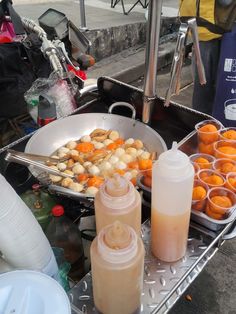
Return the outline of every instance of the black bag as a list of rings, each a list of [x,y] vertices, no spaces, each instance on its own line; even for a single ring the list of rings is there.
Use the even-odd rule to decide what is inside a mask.
[[[32,46],[31,48],[27,48],[23,43],[12,43],[0,44],[0,117],[10,118],[27,112],[27,106],[24,98],[24,94],[31,86],[34,81],[39,77],[48,77],[51,72],[50,65],[36,46]]]
[[[18,42],[0,44],[0,117],[5,118],[11,118],[27,112],[27,106],[24,98],[24,94],[31,86],[34,81],[39,77],[48,77],[51,71],[50,64],[44,57],[40,49],[41,43],[35,34],[30,34],[26,42],[22,43]],[[6,12],[5,7],[6,1],[0,3],[0,12]],[[19,30],[15,33],[22,33],[21,27],[15,26]],[[10,4],[8,2],[8,7],[12,8]],[[17,25],[19,25],[19,19],[17,19]],[[12,18],[12,22],[16,19]],[[4,9],[2,8],[4,3]],[[13,24],[15,29],[14,22]]]

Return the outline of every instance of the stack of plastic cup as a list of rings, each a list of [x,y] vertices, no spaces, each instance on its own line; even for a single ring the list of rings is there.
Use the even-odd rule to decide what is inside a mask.
[[[31,211],[1,174],[0,177],[0,188],[1,192],[0,203],[0,250],[2,253],[5,260],[15,268],[41,271],[50,276],[54,276],[58,271],[57,264],[53,252],[49,243],[40,226]]]

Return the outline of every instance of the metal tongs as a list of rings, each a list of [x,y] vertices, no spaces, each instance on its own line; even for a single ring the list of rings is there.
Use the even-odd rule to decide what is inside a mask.
[[[5,160],[9,162],[13,162],[27,166],[31,166],[35,168],[43,171],[49,174],[56,175],[67,178],[68,177],[73,179],[75,177],[74,176],[49,167],[45,164],[44,163],[50,162],[51,164],[55,164],[59,162],[62,162],[66,160],[65,158],[55,159],[57,158],[50,157],[34,154],[29,154],[12,150],[9,149],[5,157]]]
[[[174,95],[178,95],[180,90],[180,79],[182,66],[185,53],[185,48],[189,30],[191,31],[196,61],[198,72],[200,84],[202,85],[206,84],[206,80],[205,71],[202,60],[200,51],[198,34],[197,27],[197,23],[195,18],[187,20],[187,23],[181,23],[180,26],[173,60],[170,73],[171,73],[170,83],[166,95],[164,106],[169,106],[171,97]]]

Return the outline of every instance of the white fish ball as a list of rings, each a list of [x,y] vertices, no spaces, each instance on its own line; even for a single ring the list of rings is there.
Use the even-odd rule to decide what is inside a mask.
[[[112,143],[113,143],[113,141],[109,139],[105,139],[103,143],[106,147],[107,146]]]
[[[124,153],[125,155],[125,150],[122,148],[117,148],[115,151],[115,156],[119,157],[123,155]]]
[[[98,191],[98,188],[91,186],[92,187],[88,187],[85,192],[85,194],[91,196],[95,196]]]
[[[90,174],[94,175],[98,175],[100,173],[100,169],[95,165],[92,165],[88,170]]]
[[[146,151],[147,152],[144,152],[140,155],[141,159],[149,159],[150,157],[150,153]]]
[[[84,173],[85,169],[83,166],[77,163],[73,166],[72,170],[74,174],[79,174]]]
[[[58,170],[62,171],[66,170],[67,166],[65,163],[58,163],[57,166]]]
[[[85,135],[81,137],[80,141],[83,142],[91,142],[91,137],[89,135]]]
[[[120,160],[127,164],[128,163],[132,161],[133,159],[133,157],[131,155],[127,154],[123,154],[120,158]]]
[[[125,143],[125,144],[130,145],[132,145],[134,143],[134,139],[132,138],[130,138],[126,140]]]
[[[71,150],[75,149],[75,148],[77,145],[78,144],[74,141],[69,141],[66,146],[67,148]]]
[[[116,131],[115,130],[111,131],[111,133],[109,134],[109,138],[114,141],[118,139],[119,137],[119,133]]]
[[[82,184],[74,182],[72,182],[69,184],[69,188],[74,191],[77,192],[81,192],[83,189],[84,188]]]

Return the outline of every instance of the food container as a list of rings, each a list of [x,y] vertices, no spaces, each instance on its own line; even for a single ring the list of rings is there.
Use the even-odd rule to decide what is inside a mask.
[[[214,143],[219,140],[219,132],[222,128],[223,127],[221,123],[216,120],[206,120],[196,124],[195,128],[197,132],[198,138],[198,150],[200,153],[211,154],[209,155],[214,155]]]
[[[206,193],[205,197],[199,200],[192,200],[192,210],[194,210],[198,211],[203,212],[205,207],[207,197],[207,193],[209,189],[207,185],[207,184],[204,183],[199,180],[194,180],[194,188],[199,186],[204,188],[206,192]]]
[[[230,172],[236,172],[236,161],[226,158],[222,158],[215,160],[213,163],[213,170],[217,171],[222,175],[225,177]]]
[[[224,177],[219,173],[217,171],[211,170],[203,169],[199,171],[197,176],[200,181],[207,184],[210,188],[224,186],[225,182],[226,182]]]
[[[229,128],[224,128],[219,131],[219,135],[220,135],[219,139],[222,140],[236,140],[236,127],[227,127]]]
[[[221,140],[214,143],[214,156],[217,158],[227,158],[236,161],[236,141],[230,140]]]
[[[230,214],[236,210],[235,205],[236,207],[236,195],[231,191],[225,188],[213,188],[208,191],[207,198],[207,202],[205,210],[205,213],[210,217],[214,219],[221,220],[228,217]],[[213,198],[215,198],[214,202]]]
[[[232,173],[228,173],[226,177],[226,182],[225,187],[229,189],[235,193],[236,193],[236,189],[235,185],[232,184],[232,180],[230,183],[230,181],[232,178],[235,182],[236,180],[236,172],[230,172]]]
[[[212,169],[213,164],[215,160],[215,159],[212,155],[200,153],[197,153],[190,156],[190,161],[193,163],[198,165],[200,169]],[[206,161],[208,162],[205,162]]]
[[[213,231],[217,232],[223,229],[226,225],[230,223],[236,219],[236,211],[233,211],[233,212],[230,216],[223,220],[216,220],[209,217],[205,214],[196,210],[192,209],[191,212],[191,220]],[[190,156],[191,155],[195,153],[197,153],[197,147],[198,139],[197,132],[195,131],[185,138],[179,143],[179,149],[181,150]]]

